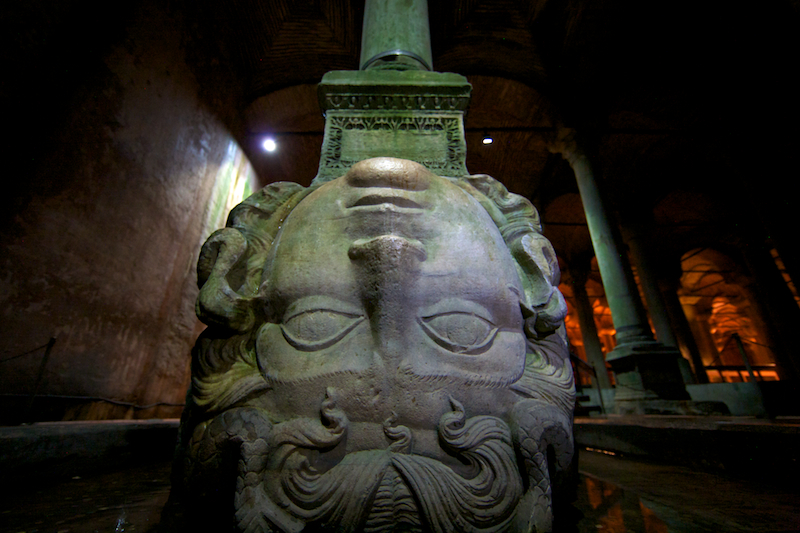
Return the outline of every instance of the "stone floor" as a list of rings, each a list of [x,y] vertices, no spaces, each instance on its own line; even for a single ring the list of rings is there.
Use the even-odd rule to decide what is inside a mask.
[[[169,491],[170,462],[161,462],[88,477],[78,477],[52,484],[43,478],[41,486],[12,492],[4,485],[3,490],[9,492],[2,499],[0,505],[0,533],[22,532],[71,533],[146,532],[159,522],[161,508],[166,504]]]
[[[800,531],[800,491],[795,486],[781,489],[675,466],[668,466],[583,450],[580,457],[581,474],[577,500],[572,513],[561,520],[559,531],[572,533],[673,532],[777,532]],[[90,533],[99,532],[147,532],[157,523],[169,490],[169,463],[160,462],[106,474],[51,483],[44,479],[41,487],[12,492],[5,485],[0,512],[0,532]]]
[[[582,515],[576,527],[579,532],[668,532],[685,533],[708,532],[800,532],[800,489],[796,486],[779,486],[678,466],[661,464],[583,450],[580,457],[581,480],[576,508]]]

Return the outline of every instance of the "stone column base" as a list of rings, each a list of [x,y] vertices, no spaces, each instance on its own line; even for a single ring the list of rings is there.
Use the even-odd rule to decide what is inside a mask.
[[[616,400],[690,400],[680,371],[679,360],[682,356],[678,350],[655,341],[641,341],[619,345],[607,355],[606,359],[611,366],[615,376],[617,385]]]
[[[619,414],[652,414],[697,415],[723,414],[730,413],[723,402],[692,402],[686,390],[679,363],[682,357],[678,350],[654,341],[643,341],[618,345],[607,357],[616,378],[616,391],[614,413]]]
[[[615,374],[617,384],[616,389],[614,413],[619,414],[705,415],[729,413],[727,406],[722,402],[692,402],[686,390],[679,363],[682,356],[678,350],[654,341],[643,341],[619,345],[606,357]]]
[[[694,416],[731,415],[725,402],[713,401],[671,400],[652,399],[648,400],[629,400],[615,401],[614,414],[621,415],[675,415]]]

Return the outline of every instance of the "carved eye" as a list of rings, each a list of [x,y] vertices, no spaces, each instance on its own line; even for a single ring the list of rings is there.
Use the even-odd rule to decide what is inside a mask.
[[[454,311],[423,317],[419,321],[427,335],[439,345],[453,352],[461,354],[478,354],[488,349],[497,333],[498,328],[489,321],[473,313]]]
[[[293,315],[285,319],[281,327],[284,338],[294,347],[303,351],[314,351],[330,347],[345,336],[364,320],[364,316],[330,309],[311,309]]]

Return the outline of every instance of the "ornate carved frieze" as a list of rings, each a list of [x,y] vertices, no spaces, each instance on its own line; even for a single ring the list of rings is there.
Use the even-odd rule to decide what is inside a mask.
[[[465,163],[466,153],[463,125],[463,117],[469,103],[471,87],[464,77],[455,74],[414,71],[336,71],[326,74],[319,87],[319,100],[326,118],[326,127],[317,182],[329,181],[343,175],[354,163],[368,158],[385,156],[409,159],[422,164],[437,175],[459,177],[468,175]]]
[[[438,113],[414,114],[398,112],[361,112],[332,110],[328,112],[318,180],[325,181],[342,175],[357,162],[376,156],[401,157],[414,153],[414,160],[438,175],[449,176],[462,176],[468,173],[464,164],[466,153],[462,116],[452,113]]]
[[[469,96],[453,96],[430,94],[366,94],[359,92],[354,93],[343,93],[325,94],[323,103],[326,114],[331,110],[356,110],[369,111],[373,110],[428,111],[459,111],[464,112],[469,106]]]

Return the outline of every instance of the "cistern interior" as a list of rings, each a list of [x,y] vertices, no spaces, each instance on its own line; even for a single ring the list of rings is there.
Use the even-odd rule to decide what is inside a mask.
[[[498,418],[494,432],[518,432],[520,402],[553,401],[547,412],[575,437],[574,484],[563,499],[554,482],[553,531],[666,532],[800,530],[800,458],[800,308],[796,194],[800,111],[795,73],[800,46],[800,3],[788,0],[751,4],[610,0],[457,0],[428,2],[429,50],[363,57],[378,39],[364,30],[371,15],[363,0],[273,0],[70,2],[42,0],[0,6],[4,73],[0,92],[7,138],[7,168],[0,210],[0,331],[0,462],[6,490],[0,512],[0,531],[170,531],[161,513],[168,504],[173,452],[200,410],[243,406],[265,389],[274,427],[295,415],[317,420],[327,432],[352,422],[348,451],[370,454],[373,440],[394,439],[391,453],[440,445],[442,430],[422,434],[415,424]],[[202,405],[197,338],[252,338],[253,354],[207,379],[226,390]],[[531,378],[537,355],[575,383],[562,397]],[[329,362],[341,347],[406,369],[401,377],[376,378],[360,359]],[[247,236],[248,270],[219,270],[236,241],[226,227]],[[389,101],[415,108],[416,118],[386,119]],[[375,154],[354,141],[364,132],[393,149]],[[519,492],[532,499],[533,478],[520,467]],[[418,162],[441,156],[464,160],[442,169]],[[466,480],[472,465],[446,457]],[[509,443],[511,467],[526,451]],[[331,145],[336,117],[344,133]],[[327,443],[317,455],[339,457]],[[420,507],[424,496],[402,494]],[[371,515],[363,523],[390,527]],[[335,382],[342,371],[359,377]],[[202,364],[217,365],[216,351]]]

